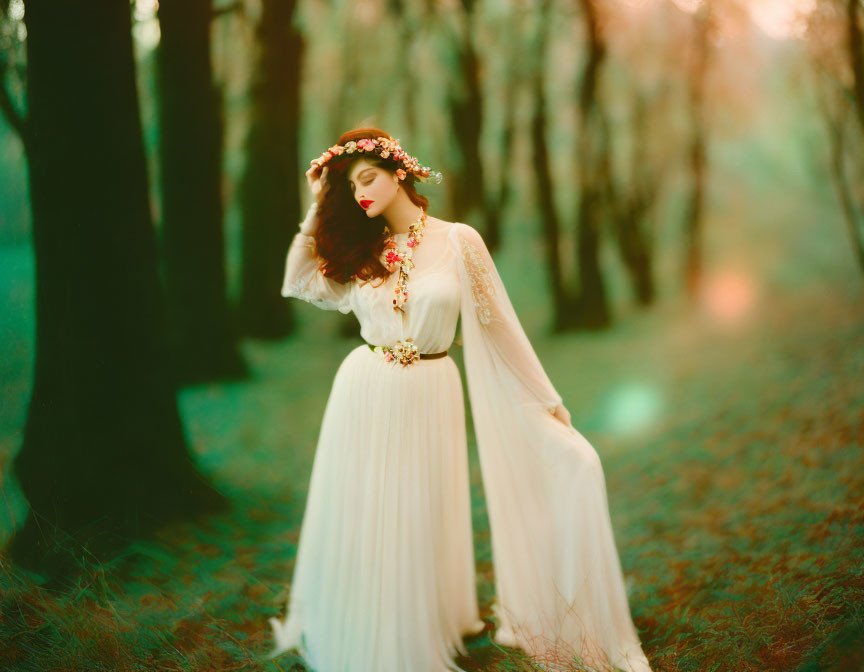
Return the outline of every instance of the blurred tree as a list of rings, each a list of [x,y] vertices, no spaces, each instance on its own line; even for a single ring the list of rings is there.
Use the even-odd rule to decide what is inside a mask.
[[[700,288],[702,276],[702,228],[704,213],[706,158],[706,134],[704,116],[705,81],[711,55],[710,38],[713,23],[712,0],[705,0],[694,14],[694,36],[693,63],[688,76],[690,117],[692,126],[689,143],[689,160],[691,179],[690,191],[684,221],[685,261],[685,284],[688,295],[694,296]]]
[[[859,165],[856,171],[848,151],[848,147],[861,147],[861,143],[854,140],[847,114],[848,105],[835,89],[830,89],[817,99],[825,123],[829,144],[831,174],[839,200],[844,220],[849,230],[850,239],[860,270],[864,271],[864,201],[861,197],[861,185],[864,180],[864,172],[861,168],[860,154],[857,155]]]
[[[15,122],[26,138],[36,269],[36,354],[33,387],[22,445],[12,464],[31,510],[10,541],[10,556],[20,564],[60,577],[85,553],[101,557],[170,520],[220,508],[226,501],[198,475],[186,447],[166,348],[155,239],[148,199],[148,185],[135,80],[129,3],[97,0],[82,4],[68,0],[27,0],[25,6],[27,115]]]
[[[842,214],[848,230],[851,244],[860,270],[864,273],[864,43],[861,23],[864,18],[861,0],[822,0],[809,18],[807,46],[814,71],[815,96],[824,121],[828,138],[829,163]],[[836,50],[837,43],[845,44],[845,50]]]
[[[18,111],[19,103],[11,91],[16,90],[23,93],[23,83],[26,77],[26,66],[24,54],[24,44],[19,31],[21,20],[16,16],[10,15],[10,8],[11,0],[0,0],[0,110],[12,130],[18,137],[24,146],[26,154],[29,136],[26,130],[26,118]]]
[[[683,60],[679,40],[670,38],[681,29],[680,11],[669,2],[657,2],[638,8],[617,6],[607,22],[609,34],[613,36],[610,46],[613,64],[620,67],[605,78],[616,85],[608,89],[609,104],[622,110],[620,122],[616,125],[608,116],[604,116],[601,130],[608,149],[604,154],[611,160],[602,169],[607,175],[605,200],[614,243],[628,277],[637,305],[647,306],[653,302],[656,294],[654,271],[657,250],[654,243],[656,226],[655,211],[661,198],[663,187],[679,157],[675,119],[680,102],[677,97],[675,73]]]
[[[214,86],[210,54],[210,23],[213,18],[211,0],[162,0],[158,7],[160,38],[157,54],[157,70],[160,138],[159,153],[162,206],[163,264],[165,273],[167,337],[174,370],[180,384],[246,376],[247,370],[237,350],[237,336],[231,328],[227,296],[221,184],[223,139],[222,94]]]
[[[404,125],[410,138],[417,138],[418,113],[416,104],[417,96],[417,88],[420,84],[415,76],[415,69],[411,67],[402,67],[402,61],[397,61],[399,65],[397,73],[399,87],[402,98],[402,112],[404,119]],[[387,0],[387,9],[393,16],[398,28],[399,37],[396,43],[400,45],[412,45],[421,27],[421,16],[417,10],[418,3],[410,3],[403,0]]]
[[[544,237],[544,251],[549,272],[548,278],[553,300],[553,329],[557,331],[567,327],[567,303],[564,290],[560,252],[560,226],[555,204],[554,189],[547,136],[548,121],[546,112],[547,106],[547,95],[545,85],[546,59],[553,5],[552,0],[542,0],[535,5],[537,21],[533,42],[527,52],[532,55],[530,68],[531,110],[530,133],[536,187]]]
[[[370,18],[363,13],[359,19],[356,14],[362,8],[348,0],[332,0],[332,8],[337,17],[337,28],[335,32],[340,36],[337,42],[339,61],[337,71],[333,85],[336,92],[334,104],[329,108],[330,138],[329,142],[335,143],[347,129],[377,125],[373,118],[361,120],[356,119],[357,109],[364,105],[364,90],[370,82],[363,77],[364,66],[368,67],[369,57],[361,58],[357,54],[369,53],[363,50],[368,45],[359,26],[365,26],[374,35],[374,25],[369,25]]]
[[[603,169],[608,174],[606,199],[615,241],[619,254],[629,275],[637,303],[641,305],[650,305],[655,297],[655,286],[653,274],[654,251],[650,226],[650,214],[659,196],[664,173],[661,165],[651,160],[647,148],[651,132],[657,132],[658,127],[654,124],[647,95],[635,88],[632,94],[632,106],[630,127],[632,148],[628,164],[628,173],[625,180],[617,180],[609,163]],[[612,139],[608,122],[602,124],[604,141],[611,145]],[[611,155],[611,151],[606,153],[607,157]]]
[[[585,31],[585,59],[577,94],[577,136],[576,141],[578,202],[576,221],[575,256],[577,260],[578,294],[569,300],[569,309],[562,312],[558,323],[561,328],[581,328],[598,329],[607,327],[611,321],[606,289],[600,262],[601,224],[604,218],[604,197],[607,191],[609,151],[603,132],[605,109],[600,94],[600,82],[607,53],[607,46],[600,18],[597,0],[578,0]]]
[[[848,36],[847,47],[850,65],[853,77],[853,83],[852,87],[854,104],[860,126],[864,130],[864,38],[862,38],[862,30],[861,22],[864,15],[864,3],[860,0],[846,0],[846,7]]]
[[[843,123],[841,119],[829,130],[835,157],[833,161],[835,180],[840,194],[845,218],[849,227],[851,240],[860,268],[864,272],[864,152],[860,151],[862,143],[856,143],[860,150],[856,153],[857,159],[857,176],[854,183],[856,186],[854,194],[848,185],[844,184],[844,167],[840,158],[841,148],[848,146],[842,134]],[[852,87],[854,106],[857,116],[860,133],[864,133],[864,42],[861,23],[864,18],[864,3],[860,0],[846,0],[848,37],[847,50],[853,81]]]
[[[286,251],[302,217],[300,188],[299,125],[304,38],[293,24],[297,0],[262,0],[257,24],[254,62],[250,66],[253,73],[248,99],[248,132],[245,143],[246,164],[240,180],[239,195],[242,218],[242,278],[238,311],[244,332],[256,337],[278,337],[294,329],[294,310],[286,305],[278,290],[281,285]]]
[[[532,70],[532,65],[522,49],[524,18],[530,9],[522,0],[512,0],[511,5],[504,10],[499,21],[492,23],[490,27],[496,39],[495,53],[501,56],[495,59],[488,59],[489,67],[498,66],[499,70],[493,81],[502,82],[503,90],[497,110],[500,117],[496,138],[495,173],[497,180],[495,190],[489,187],[486,199],[487,224],[484,240],[490,252],[498,249],[501,243],[501,227],[504,213],[509,210],[513,192],[514,177],[511,171],[516,130],[516,113],[518,97],[522,82],[529,81]]]
[[[486,208],[486,192],[483,164],[480,155],[480,140],[484,113],[480,79],[481,63],[475,43],[477,0],[460,0],[444,19],[443,25],[448,27],[446,49],[451,72],[450,83],[446,91],[446,102],[454,140],[450,154],[452,158],[451,171],[454,175],[447,182],[452,217],[458,221],[468,221],[475,215],[484,219],[484,234],[490,225]]]

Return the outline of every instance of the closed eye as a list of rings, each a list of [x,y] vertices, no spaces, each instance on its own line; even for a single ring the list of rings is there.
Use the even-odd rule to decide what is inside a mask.
[[[365,180],[360,183],[364,186],[368,186],[374,181],[377,176],[378,175],[373,173],[371,176],[371,179]],[[352,191],[356,191],[356,188],[353,182],[351,182],[351,187]]]

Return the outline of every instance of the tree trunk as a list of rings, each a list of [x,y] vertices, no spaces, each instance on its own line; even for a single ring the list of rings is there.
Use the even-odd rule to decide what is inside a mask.
[[[300,111],[300,85],[302,69],[303,37],[291,24],[296,0],[263,0],[261,18],[256,30],[258,52],[252,68],[254,75],[249,96],[249,129],[246,141],[246,166],[240,182],[239,193],[243,224],[242,272],[240,314],[245,333],[255,337],[278,338],[294,329],[294,314],[280,294],[286,251],[302,217],[301,206],[298,135]]]
[[[587,56],[578,97],[579,120],[577,138],[578,176],[577,188],[579,195],[576,226],[576,252],[579,292],[572,309],[565,313],[567,326],[599,329],[608,326],[611,320],[600,261],[601,224],[603,211],[605,187],[603,183],[602,165],[607,159],[603,157],[600,106],[598,84],[606,54],[606,48],[599,24],[595,0],[580,0],[587,34]]]
[[[184,439],[166,347],[155,241],[148,198],[148,185],[135,80],[129,4],[103,0],[87,2],[29,0],[26,4],[28,126],[32,134],[28,145],[29,181],[36,266],[36,356],[33,388],[21,448],[14,460],[14,470],[31,508],[25,522],[12,539],[11,554],[17,563],[52,574],[68,571],[83,551],[82,544],[98,557],[173,518],[199,513],[225,502],[195,471]]]
[[[221,93],[214,87],[210,56],[211,0],[162,0],[158,9],[161,37],[157,54],[158,94],[160,125],[160,174],[162,201],[162,227],[169,351],[176,376],[181,383],[198,383],[215,379],[245,377],[247,370],[237,350],[237,335],[232,332],[227,299],[221,184],[223,130]]]
[[[700,9],[695,18],[695,63],[690,78],[690,106],[692,126],[689,156],[691,172],[691,188],[684,223],[685,259],[685,276],[686,290],[689,297],[693,298],[698,291],[702,280],[702,222],[703,218],[707,144],[704,123],[704,89],[710,49],[708,38],[712,20],[710,0]]]
[[[418,113],[417,100],[419,83],[415,73],[418,71],[411,67],[403,67],[401,60],[397,65],[396,79],[399,83],[401,100],[402,114],[405,121],[404,126],[407,132],[407,136],[412,139],[417,137],[418,123]],[[398,43],[404,45],[411,45],[415,40],[421,29],[420,21],[416,18],[414,4],[403,0],[392,0],[386,4],[390,9],[399,34]]]
[[[501,114],[501,128],[496,146],[497,150],[495,173],[498,181],[495,197],[489,197],[486,204],[487,222],[484,238],[487,247],[491,252],[500,248],[502,236],[501,228],[512,199],[514,178],[511,170],[516,132],[516,112],[521,83],[531,79],[533,64],[524,62],[523,39],[521,32],[522,24],[512,15],[503,21],[497,40],[500,47],[500,54],[507,54],[502,61],[502,70],[497,73],[504,81]],[[519,11],[521,5],[518,3],[511,11]]]
[[[653,274],[654,251],[649,220],[649,216],[658,196],[662,174],[662,164],[646,155],[646,141],[652,128],[650,112],[645,95],[636,91],[634,96],[631,120],[632,147],[629,163],[628,185],[624,188],[617,188],[611,165],[611,132],[605,120],[603,126],[603,138],[607,147],[603,154],[606,158],[603,170],[607,187],[606,201],[608,205],[618,251],[630,279],[636,303],[641,306],[647,306],[654,302],[655,294],[655,284]]]
[[[457,221],[468,221],[475,210],[480,209],[479,216],[487,227],[485,204],[485,180],[479,145],[483,119],[482,98],[479,79],[479,58],[473,42],[474,36],[474,14],[476,10],[476,0],[462,0],[464,14],[459,22],[459,33],[454,39],[456,69],[453,75],[457,85],[448,90],[448,106],[454,138],[454,177],[447,182],[451,204],[451,217]]]
[[[848,122],[844,113],[847,107],[846,101],[839,96],[836,102],[824,99],[817,95],[817,100],[825,122],[829,145],[831,173],[840,204],[843,218],[847,225],[851,244],[859,269],[864,273],[864,204],[859,203],[850,182],[855,180],[847,175],[846,153],[850,145],[855,146],[847,135],[845,127]],[[836,116],[832,111],[832,107],[840,111]]]
[[[859,15],[861,0],[847,0],[848,42],[848,52],[853,78],[853,98],[858,121],[864,132],[864,38],[862,38],[862,29],[859,23]]]
[[[560,331],[568,326],[560,256],[560,225],[556,209],[547,137],[546,94],[544,82],[544,69],[549,27],[550,0],[544,0],[538,8],[539,16],[536,36],[531,52],[536,56],[531,75],[531,83],[533,107],[530,129],[530,133],[536,181],[537,199],[539,205],[544,239],[544,249],[548,271],[548,280],[553,299],[553,331]]]

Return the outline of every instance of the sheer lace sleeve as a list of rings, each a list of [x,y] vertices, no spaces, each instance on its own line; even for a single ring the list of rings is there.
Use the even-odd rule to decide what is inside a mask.
[[[316,253],[314,235],[314,219],[317,213],[317,204],[313,202],[290,245],[286,257],[284,277],[281,292],[282,297],[295,297],[313,304],[325,310],[338,310],[343,313],[351,312],[350,299],[351,283],[340,283],[324,276],[320,269],[323,260]]]
[[[520,324],[486,246],[477,231],[461,222],[453,230],[458,248],[464,366],[489,518],[495,573],[495,600],[492,606],[497,621],[494,639],[499,644],[520,647],[537,661],[571,661],[575,654],[594,669],[608,669],[611,664],[629,672],[651,672],[632,619],[608,509],[604,473],[597,450],[570,423],[570,419]]]
[[[459,247],[468,286],[466,308],[474,312],[489,346],[495,349],[502,364],[507,366],[533,398],[525,403],[535,403],[551,413],[557,410],[569,420],[569,415],[562,406],[562,399],[548,377],[519,320],[491,256],[480,234],[472,227],[462,224],[459,233]]]

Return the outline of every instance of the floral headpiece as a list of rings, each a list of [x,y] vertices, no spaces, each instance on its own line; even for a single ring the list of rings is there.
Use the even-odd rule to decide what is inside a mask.
[[[355,152],[362,153],[374,153],[385,159],[389,158],[403,165],[395,171],[399,180],[404,180],[409,172],[414,174],[417,180],[424,183],[431,182],[437,184],[441,182],[443,177],[440,171],[433,172],[429,167],[421,166],[416,158],[404,151],[399,144],[399,140],[380,136],[374,139],[362,138],[356,141],[352,140],[343,145],[334,145],[310,162],[311,166],[322,167],[334,157],[344,153],[351,154]]]

